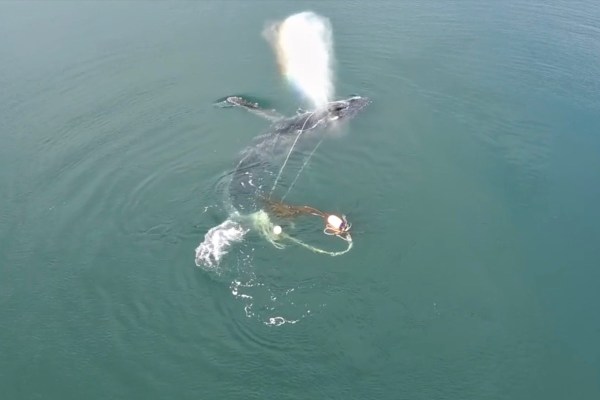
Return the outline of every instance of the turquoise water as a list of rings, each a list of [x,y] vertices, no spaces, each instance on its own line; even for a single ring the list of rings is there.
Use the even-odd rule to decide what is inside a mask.
[[[77,2],[0,3],[0,321],[0,386],[5,399],[182,399],[285,399],[600,399],[599,293],[600,185],[600,7],[593,1],[527,1],[483,2],[466,0],[443,2],[269,2],[105,3]],[[279,251],[253,232],[231,248],[217,268],[198,268],[193,253],[209,229],[227,219],[221,189],[238,153],[269,124],[244,112],[212,108],[214,100],[233,93],[255,96],[289,116],[302,103],[280,76],[271,50],[260,34],[266,23],[309,9],[329,18],[333,27],[338,98],[357,93],[374,101],[339,134],[324,141],[286,200],[347,214],[353,223],[355,245],[349,254],[335,258],[317,255],[293,246]],[[317,232],[310,238],[332,246],[336,244]]]

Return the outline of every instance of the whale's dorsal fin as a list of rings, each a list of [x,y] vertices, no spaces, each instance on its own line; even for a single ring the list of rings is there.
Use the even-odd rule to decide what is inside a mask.
[[[284,117],[274,109],[268,110],[260,107],[258,103],[251,101],[239,96],[230,96],[215,105],[222,107],[241,107],[254,114],[273,122],[283,119]]]

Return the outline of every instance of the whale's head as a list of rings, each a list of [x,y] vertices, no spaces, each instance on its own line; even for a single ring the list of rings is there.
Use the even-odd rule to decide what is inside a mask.
[[[330,120],[340,120],[351,119],[356,115],[371,102],[368,98],[359,96],[354,96],[347,99],[341,100],[336,101],[328,103],[328,115]]]

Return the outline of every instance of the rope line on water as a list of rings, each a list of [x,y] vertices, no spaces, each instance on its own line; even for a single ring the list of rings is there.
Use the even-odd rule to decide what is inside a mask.
[[[291,147],[281,168],[277,176],[269,195],[269,199],[270,199],[280,178],[283,171],[295,146],[300,136],[303,132],[304,128],[306,124],[310,118],[316,112],[311,112],[306,119],[295,140]]]
[[[313,246],[283,232],[278,235],[273,235],[273,230],[274,226],[267,213],[261,210],[251,216],[252,221],[259,231],[272,245],[278,249],[282,249],[286,246],[277,239],[281,238],[286,239],[315,253],[324,254],[329,255],[333,257],[342,255],[348,252],[352,249],[353,245],[352,237],[348,233],[346,238],[338,235],[335,235],[346,241],[348,244],[345,250],[335,252],[333,251],[329,251]]]
[[[323,136],[313,149],[306,160],[302,166],[299,170],[291,184],[288,188],[286,192],[282,197],[281,200],[283,201],[289,193],[295,184],[304,168],[305,168],[311,158],[318,148],[322,142],[324,138],[324,136]]]
[[[325,254],[332,256],[337,256],[342,255],[350,251],[353,246],[353,241],[348,233],[348,239],[341,238],[349,244],[346,249],[341,251],[335,252],[324,250],[308,244],[300,240],[288,235],[283,235],[288,239],[299,245],[308,249],[316,253]]]

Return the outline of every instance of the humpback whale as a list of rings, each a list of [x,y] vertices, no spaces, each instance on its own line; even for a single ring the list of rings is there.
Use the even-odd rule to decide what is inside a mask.
[[[244,149],[232,174],[232,178],[229,187],[229,197],[232,205],[239,213],[249,213],[257,211],[261,208],[260,198],[270,197],[274,185],[273,180],[278,169],[277,161],[281,164],[281,156],[287,154],[301,135],[303,142],[309,142],[316,137],[321,138],[318,134],[332,125],[341,123],[354,117],[366,106],[370,103],[370,99],[359,96],[353,96],[346,99],[330,102],[322,109],[312,111],[298,110],[297,114],[291,117],[284,117],[275,111],[262,108],[256,103],[238,96],[229,96],[220,105],[226,107],[238,107],[260,116],[270,121],[271,125],[267,132],[255,138],[249,147]]]
[[[242,151],[230,176],[226,192],[227,196],[226,205],[230,214],[229,218],[219,225],[212,228],[205,234],[204,240],[196,249],[196,265],[211,267],[217,266],[231,244],[240,241],[251,227],[255,228],[272,244],[278,248],[284,247],[280,240],[287,239],[314,252],[335,256],[343,254],[351,248],[350,225],[343,216],[328,214],[308,206],[293,206],[282,202],[302,170],[303,166],[298,171],[294,180],[283,195],[277,191],[277,184],[285,165],[301,139],[303,145],[312,142],[317,144],[313,147],[313,152],[322,140],[324,131],[332,126],[351,119],[370,103],[370,99],[359,96],[353,96],[346,99],[329,102],[325,107],[312,111],[298,110],[295,116],[285,117],[276,111],[263,108],[257,103],[239,96],[231,96],[216,104],[222,107],[237,107],[264,118],[271,123],[267,132],[254,138],[251,144]],[[340,237],[348,242],[348,247],[345,251],[334,252],[326,251],[307,244],[283,231],[281,226],[273,224],[271,217],[280,218],[291,218],[299,215],[315,215],[324,219],[325,227],[323,233]]]

